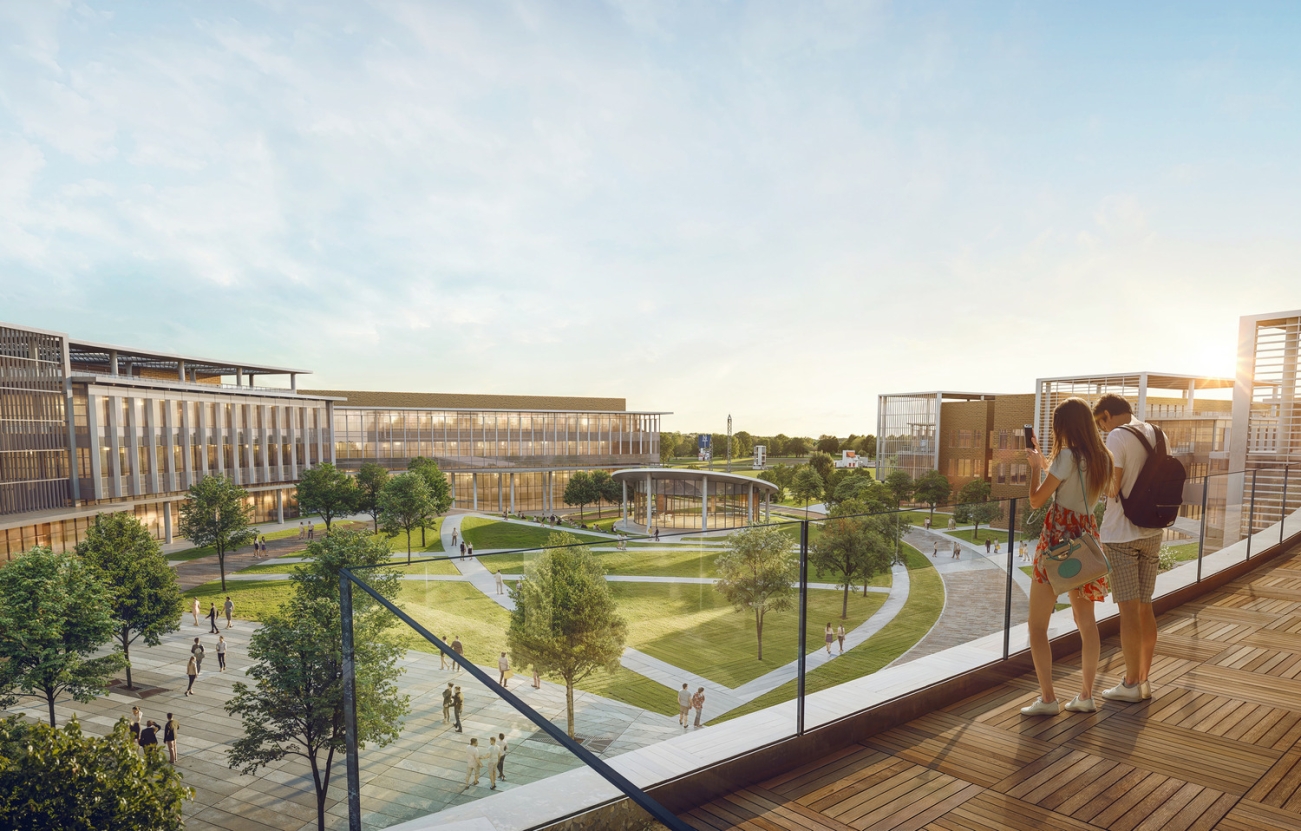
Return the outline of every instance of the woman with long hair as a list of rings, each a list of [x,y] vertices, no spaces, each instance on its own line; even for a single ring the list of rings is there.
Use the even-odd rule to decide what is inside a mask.
[[[1093,509],[1112,477],[1112,457],[1101,440],[1089,406],[1083,399],[1072,397],[1058,405],[1052,416],[1053,444],[1051,460],[1045,460],[1036,442],[1026,451],[1030,469],[1029,502],[1032,509],[1040,508],[1052,499],[1035,553],[1029,605],[1028,627],[1031,652],[1040,687],[1040,697],[1021,711],[1024,715],[1056,715],[1063,709],[1055,694],[1052,673],[1052,654],[1048,638],[1049,620],[1054,611],[1057,597],[1051,586],[1042,558],[1052,546],[1087,533],[1097,537],[1098,529]],[[1109,590],[1105,576],[1067,593],[1081,638],[1082,691],[1064,707],[1070,712],[1094,712],[1093,688],[1100,655],[1100,642],[1093,604],[1104,600]]]

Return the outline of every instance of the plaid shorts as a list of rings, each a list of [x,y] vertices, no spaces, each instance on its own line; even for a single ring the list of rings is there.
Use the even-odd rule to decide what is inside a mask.
[[[1118,602],[1137,600],[1143,603],[1152,603],[1156,578],[1159,568],[1159,555],[1162,539],[1161,533],[1122,543],[1105,543],[1104,547],[1110,564],[1110,580],[1113,601]]]

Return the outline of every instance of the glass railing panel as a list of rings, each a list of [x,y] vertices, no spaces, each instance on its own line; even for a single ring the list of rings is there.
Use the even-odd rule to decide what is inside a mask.
[[[1246,539],[1242,532],[1245,525],[1245,516],[1243,508],[1244,485],[1249,476],[1241,472],[1231,472],[1209,476],[1207,482],[1205,532],[1202,548],[1201,574],[1204,578],[1245,560],[1247,544]]]
[[[1197,581],[1198,553],[1201,547],[1203,479],[1196,479],[1187,481],[1184,490],[1184,497],[1174,524],[1162,532],[1162,536],[1154,598],[1179,590]]]

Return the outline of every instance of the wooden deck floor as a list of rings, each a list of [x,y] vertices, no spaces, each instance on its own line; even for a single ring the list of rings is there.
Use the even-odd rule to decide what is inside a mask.
[[[1301,830],[1301,553],[1300,549],[1199,600],[1161,616],[1151,701],[1132,704],[1106,702],[1096,714],[1029,718],[1018,713],[1038,692],[1030,674],[841,750],[816,763],[780,775],[697,808],[685,817],[697,829],[931,831],[1035,829],[1142,831],[1200,829],[1235,831]],[[1105,641],[1097,691],[1115,683],[1124,670],[1117,641]],[[1057,666],[1058,694],[1064,701],[1078,691],[1079,655]]]

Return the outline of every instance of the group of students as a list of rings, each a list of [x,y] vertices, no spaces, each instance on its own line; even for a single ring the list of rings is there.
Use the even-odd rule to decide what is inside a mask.
[[[306,540],[310,541],[314,539],[314,521],[300,522],[297,540]]]
[[[471,738],[467,750],[467,765],[465,781],[465,787],[479,784],[483,763],[487,763],[490,780],[490,789],[495,790],[499,779],[505,780],[504,762],[508,752],[508,745],[504,733],[500,733],[495,737],[489,737],[489,745],[480,746],[477,738]]]
[[[142,726],[142,712],[138,706],[133,706],[130,724],[130,731],[137,746],[141,748],[142,753],[159,744],[158,735],[159,727],[154,720],[149,720]],[[179,732],[179,724],[175,719],[173,713],[168,712],[166,716],[167,720],[161,728],[163,735],[163,742],[169,754],[169,761],[174,765],[177,760],[177,736]]]
[[[688,728],[690,720],[690,713],[694,710],[695,714],[694,721],[694,727],[702,727],[702,716],[705,699],[704,687],[699,687],[694,695],[690,692],[688,683],[683,683],[682,688],[678,693],[679,715],[679,723],[684,729]]]
[[[191,654],[187,662],[186,673],[188,677],[188,683],[185,695],[194,695],[193,689],[196,679],[201,673],[201,666],[206,650],[199,637],[195,637],[190,650]],[[209,623],[211,634],[220,634],[215,648],[220,671],[225,673],[228,645],[217,626],[217,611],[213,602],[206,617]],[[226,596],[223,606],[227,629],[233,628],[233,612],[234,606],[231,596]],[[192,607],[194,625],[198,626],[201,610],[200,602],[196,597]]]
[[[1100,654],[1100,640],[1093,604],[1104,600],[1109,592],[1119,608],[1125,675],[1120,683],[1101,693],[1104,699],[1132,703],[1151,698],[1149,675],[1158,636],[1152,602],[1158,568],[1162,529],[1139,526],[1127,515],[1124,500],[1129,499],[1151,449],[1159,448],[1158,428],[1135,419],[1130,404],[1118,395],[1106,394],[1092,408],[1081,398],[1070,398],[1058,405],[1051,418],[1054,440],[1051,457],[1042,455],[1036,439],[1026,453],[1030,469],[1029,504],[1035,510],[1051,502],[1035,552],[1028,615],[1029,642],[1040,690],[1036,701],[1020,710],[1026,716],[1057,715],[1064,709],[1055,692],[1048,628],[1057,600],[1045,567],[1045,554],[1059,543],[1088,533],[1103,545],[1110,573],[1067,593],[1081,638],[1082,682],[1080,692],[1063,707],[1069,712],[1092,713],[1098,708],[1092,696]],[[1092,509],[1104,495],[1107,501],[1100,529]],[[1105,445],[1099,433],[1107,433]]]
[[[826,650],[828,655],[832,655],[831,647],[834,642],[838,641],[839,645],[839,654],[843,654],[844,649],[845,631],[843,624],[838,625],[834,631],[829,621],[826,625],[824,636]]]

